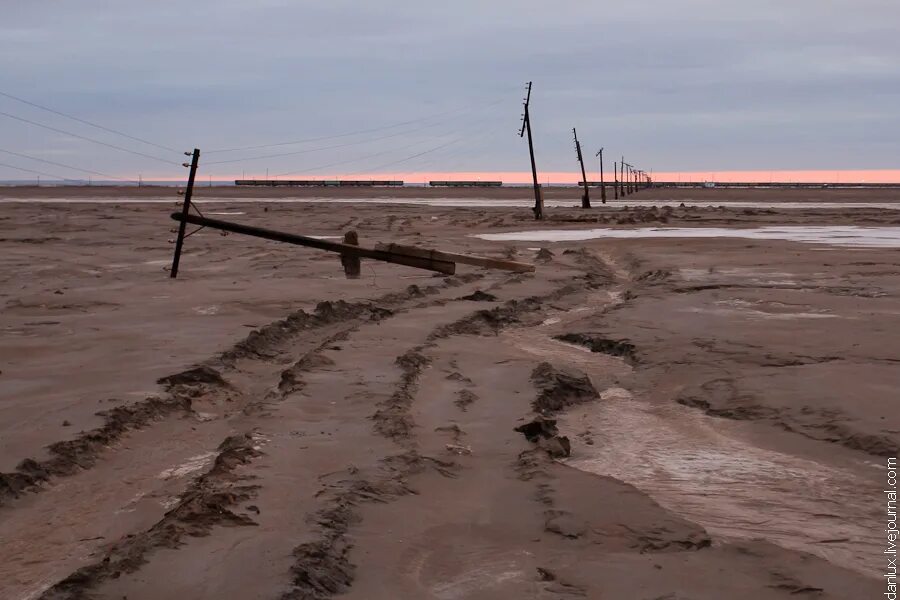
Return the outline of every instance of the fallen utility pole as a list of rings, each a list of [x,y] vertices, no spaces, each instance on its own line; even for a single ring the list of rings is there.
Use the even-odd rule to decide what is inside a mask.
[[[535,199],[535,204],[533,209],[535,220],[543,220],[543,197],[537,174],[534,152],[529,108],[532,82],[528,82],[527,87],[527,95],[524,101],[524,110],[522,127],[519,133],[521,139],[527,130],[532,173]]]
[[[583,188],[582,204],[582,208],[587,209],[591,208],[589,193],[589,188],[584,165],[580,142],[578,141],[576,129],[573,126],[573,133],[577,157],[581,167]]]
[[[475,256],[427,249],[390,243],[376,243],[375,249],[397,253],[410,256],[415,256],[437,260],[495,269],[506,270],[519,273],[534,272],[536,267],[532,264],[488,257]]]
[[[334,242],[306,236],[288,233],[182,213],[172,213],[171,218],[183,224],[188,223],[229,232],[298,245],[341,254],[347,256],[354,256],[429,270],[451,275],[455,273],[455,263],[447,260],[417,256],[396,251],[381,250]],[[180,257],[176,254],[175,265]],[[180,247],[176,247],[176,253],[180,252]]]

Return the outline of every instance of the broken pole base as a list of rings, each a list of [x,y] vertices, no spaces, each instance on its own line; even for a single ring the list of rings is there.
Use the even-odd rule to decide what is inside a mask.
[[[358,255],[342,254],[340,256],[342,265],[347,279],[358,279],[361,274],[361,261]],[[343,243],[347,245],[359,246],[358,234],[354,231],[349,231],[344,234]]]

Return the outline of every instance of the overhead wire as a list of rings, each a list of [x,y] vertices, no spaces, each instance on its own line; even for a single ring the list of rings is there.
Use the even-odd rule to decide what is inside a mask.
[[[41,171],[30,169],[25,168],[0,162],[0,166],[31,173],[42,175],[56,179],[64,181],[79,181],[81,180],[72,179],[53,174],[48,173]]]
[[[136,180],[114,176],[101,172],[81,168],[57,162],[35,157],[25,154],[0,148],[0,152],[28,159],[53,165],[86,173],[106,177],[110,179],[122,181],[132,182],[136,183]]]
[[[449,142],[440,144],[436,146],[403,158],[392,161],[378,166],[355,172],[354,175],[361,173],[376,171],[383,168],[406,162],[437,151],[466,140],[474,140],[494,132],[507,125],[504,122],[493,128],[478,132],[474,134],[461,136]],[[481,119],[477,124],[483,123],[486,119]]]
[[[432,140],[418,140],[418,141],[396,148],[391,148],[368,154],[364,156],[341,160],[318,165],[304,169],[274,175],[275,178],[280,177],[313,171],[334,166],[362,161],[394,152],[421,145]],[[438,148],[430,149],[425,153],[433,151],[459,141],[455,140],[446,144],[441,144]],[[477,123],[482,123],[485,119],[480,119]]]
[[[457,117],[453,117],[448,119],[443,119],[427,125],[365,140],[355,141],[339,144],[280,153],[264,155],[254,157],[230,159],[208,162],[204,163],[208,166],[220,164],[239,163],[265,159],[278,158],[289,156],[293,156],[320,151],[342,148],[353,146],[368,144],[405,135],[438,126],[447,122],[453,121]],[[495,106],[504,100],[488,104],[485,108],[489,108]],[[436,117],[430,117],[425,120],[429,120]],[[471,109],[462,112],[471,112]]]
[[[258,145],[230,148],[206,150],[205,154],[229,152],[259,149],[282,146],[301,144],[366,134],[385,130],[425,121],[451,114],[460,112],[471,111],[473,107],[469,106],[445,111],[428,116],[418,118],[389,125],[342,133],[298,140],[289,141]],[[485,106],[488,108],[507,100],[503,99]]]
[[[1,111],[0,115],[49,130],[66,135],[118,150],[152,159],[161,162],[168,164],[180,164],[169,160],[160,158],[156,156],[133,150],[128,149],[120,146],[104,142],[85,136],[77,134],[40,123]]]
[[[136,141],[165,150],[174,152],[178,152],[178,150],[127,134],[123,132],[91,122],[81,118],[49,108],[45,106],[15,96],[6,92],[0,91],[0,95],[45,111],[68,118],[75,121]]]

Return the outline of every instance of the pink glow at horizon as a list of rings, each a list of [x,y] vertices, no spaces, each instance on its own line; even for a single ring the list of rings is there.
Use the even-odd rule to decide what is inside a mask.
[[[848,171],[799,170],[795,171],[739,171],[663,172],[653,173],[654,181],[679,182],[743,182],[756,183],[779,182],[802,183],[900,183],[900,170],[872,170]],[[414,183],[433,180],[466,180],[499,181],[526,184],[532,182],[531,172],[428,172],[426,173],[386,173],[356,174],[352,176],[336,175],[330,179],[394,179]],[[581,179],[580,175],[573,172],[538,172],[538,180],[543,185],[550,183],[578,183]],[[599,181],[599,173],[588,172],[589,181]],[[613,175],[611,169],[603,174],[606,182],[612,181]]]
[[[900,170],[853,170],[737,171],[657,172],[653,173],[653,180],[660,182],[736,182],[759,183],[777,182],[796,183],[900,183]],[[458,181],[462,180],[499,181],[510,184],[531,184],[531,173],[527,171],[514,172],[395,172],[311,175],[271,177],[279,180],[296,179],[327,180],[344,179],[367,180],[402,180],[408,183],[420,183],[435,180]],[[580,181],[580,175],[573,172],[549,172],[539,172],[539,181],[543,186],[549,183],[564,184],[573,184]],[[144,181],[171,181],[171,176],[144,177]],[[240,179],[239,175],[229,176],[216,175],[213,179],[217,181]],[[588,172],[589,181],[598,181],[600,175],[596,172]],[[613,178],[611,166],[605,173],[605,182],[611,182]],[[246,179],[264,179],[263,174],[246,174]],[[203,184],[202,165],[197,184]]]

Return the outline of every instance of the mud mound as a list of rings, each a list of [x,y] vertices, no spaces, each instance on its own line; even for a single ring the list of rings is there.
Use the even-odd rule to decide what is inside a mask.
[[[476,290],[475,292],[466,296],[461,297],[460,300],[477,301],[487,301],[492,302],[497,301],[497,297],[492,294],[480,290]]]
[[[632,343],[626,340],[614,340],[606,338],[596,334],[582,333],[568,333],[562,335],[554,336],[556,340],[583,346],[596,353],[601,353],[623,358],[627,364],[634,365],[638,363],[636,348]]]
[[[532,420],[513,429],[523,434],[529,442],[535,444],[552,458],[563,458],[571,455],[571,443],[567,436],[558,436],[557,420],[538,416]]]
[[[81,434],[74,439],[55,443],[48,447],[51,457],[41,461],[30,459],[23,460],[12,473],[0,473],[0,502],[6,499],[19,497],[23,492],[34,491],[52,476],[60,476],[69,475],[93,465],[101,453],[118,440],[129,430],[140,428],[155,420],[177,411],[189,412],[190,408],[190,400],[186,398],[175,398],[163,399],[151,397],[130,406],[124,406],[97,413],[104,418],[104,423],[101,427]]]
[[[462,389],[457,392],[457,399],[453,402],[459,409],[465,412],[469,406],[478,400],[479,396],[473,392],[467,389]]]
[[[549,415],[574,405],[599,399],[599,394],[588,377],[582,372],[571,368],[559,369],[546,362],[538,365],[532,373],[531,378],[539,393],[538,397],[533,401],[532,405],[535,412],[544,415]]]
[[[646,271],[634,278],[638,281],[645,282],[661,282],[669,279],[672,275],[670,271],[663,269],[658,269],[654,270]]]
[[[170,390],[176,386],[183,385],[205,385],[215,387],[220,387],[231,388],[232,386],[224,379],[219,371],[209,366],[200,366],[172,375],[161,378],[157,380],[158,384],[163,385]]]
[[[542,247],[536,254],[535,259],[537,261],[543,263],[551,262],[555,254],[551,250]]]

